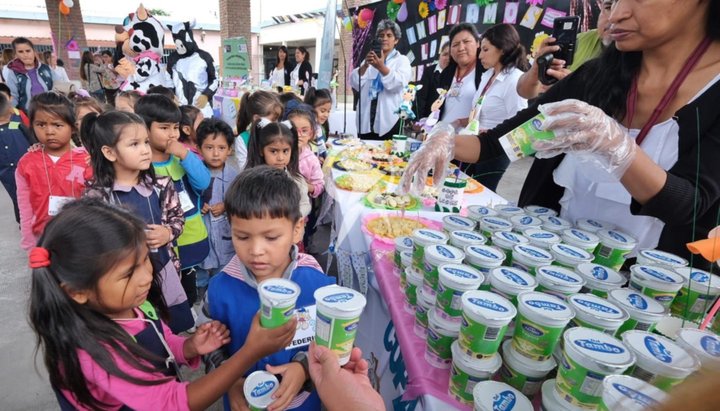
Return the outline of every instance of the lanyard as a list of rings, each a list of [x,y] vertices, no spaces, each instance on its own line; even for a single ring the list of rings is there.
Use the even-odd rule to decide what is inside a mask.
[[[651,116],[641,130],[636,139],[637,146],[641,144],[662,113],[668,106],[677,93],[682,84],[707,50],[712,42],[710,37],[706,37],[696,48],[688,58],[681,70],[677,75],[663,97],[655,108]],[[638,76],[636,75],[633,79],[630,91],[627,97],[627,112],[628,126],[630,126],[634,117],[637,99]]]
[[[494,82],[497,78],[498,73],[494,73],[491,77],[490,79],[483,89],[476,103],[476,105],[481,105],[483,101],[485,96],[489,89],[494,83]]]
[[[44,147],[42,150],[43,157],[42,155],[44,169],[46,176],[46,180],[48,187],[49,196],[53,196],[51,182],[49,176],[49,172],[48,167],[46,162],[45,153]],[[70,171],[72,174],[73,166],[73,162],[72,149],[70,149]],[[73,197],[76,198],[74,189],[75,185],[74,181],[71,181],[71,192]],[[59,161],[62,159],[58,159],[58,163]]]

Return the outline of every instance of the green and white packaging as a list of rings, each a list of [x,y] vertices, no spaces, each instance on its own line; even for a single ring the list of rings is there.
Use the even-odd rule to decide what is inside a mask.
[[[508,158],[513,162],[522,158],[531,156],[537,152],[533,146],[534,142],[540,140],[551,140],[555,138],[554,132],[541,129],[545,117],[540,113],[535,116],[503,136],[499,140],[500,144]]]
[[[352,289],[335,285],[318,288],[313,295],[316,301],[317,314],[315,336],[315,341],[317,345],[328,347],[338,355],[341,367],[349,361],[355,338],[360,317],[367,302],[365,297],[360,293]]]
[[[494,210],[498,212],[498,215],[505,219],[509,219],[514,216],[524,215],[525,211],[519,207],[507,204],[500,204],[493,207]]]
[[[503,365],[500,372],[500,376],[502,381],[517,389],[527,396],[532,397],[540,391],[541,386],[547,375],[558,365],[553,358],[542,361],[535,361],[527,358],[516,352],[512,346],[511,340],[506,340],[502,345],[502,351]]]
[[[634,330],[653,331],[657,323],[668,315],[668,310],[658,302],[631,289],[621,288],[609,292],[608,297],[609,301],[619,306],[629,314],[629,319],[624,322],[617,331],[615,335],[619,337],[625,332],[629,330]]]
[[[401,256],[402,252],[408,252],[412,253],[413,249],[413,242],[411,238],[406,236],[396,237],[394,241],[395,246],[394,261],[396,267],[401,269],[402,265]]]
[[[638,252],[637,259],[637,264],[642,265],[646,265],[659,266],[671,269],[678,269],[689,266],[689,262],[685,259],[673,254],[655,249],[646,249]]]
[[[568,303],[572,306],[575,311],[576,315],[574,319],[570,321],[569,327],[584,327],[601,331],[611,335],[615,335],[617,329],[629,319],[627,312],[617,305],[605,299],[592,294],[572,294],[567,299]]]
[[[584,263],[575,267],[575,271],[586,281],[586,286],[580,291],[594,294],[600,297],[607,298],[608,292],[622,287],[628,280],[616,271],[598,264],[592,263]]]
[[[530,245],[516,245],[513,249],[513,261],[512,266],[523,270],[534,276],[536,273],[536,268],[542,266],[551,265],[554,260],[551,254],[546,250],[536,246]]]
[[[421,287],[417,287],[417,304],[415,307],[415,316],[414,331],[416,335],[424,340],[427,338],[428,316],[429,311],[435,306],[436,300],[434,296],[426,294]]]
[[[525,245],[529,244],[529,239],[522,235],[508,231],[499,231],[492,234],[492,244],[504,252],[506,256],[503,266],[512,266],[512,255],[513,247],[517,245]]]
[[[479,233],[474,231],[464,230],[455,230],[450,232],[450,245],[454,246],[458,248],[463,249],[468,246],[473,246],[484,245],[487,241],[487,239]]]
[[[540,411],[586,411],[572,405],[564,400],[556,390],[556,379],[548,379],[542,384],[541,393],[542,401]]]
[[[283,325],[289,321],[293,316],[297,299],[300,294],[300,287],[295,283],[286,279],[268,279],[261,282],[258,286],[258,291],[261,307],[260,323],[265,328],[275,328]]]
[[[660,267],[639,265],[636,264],[631,267],[631,275],[629,287],[656,300],[665,307],[670,307],[678,292],[683,285],[684,281],[683,277],[673,270]]]
[[[689,328],[684,328],[679,331],[675,342],[680,346],[690,353],[695,355],[700,361],[703,369],[717,372],[720,371],[720,337],[709,331]]]
[[[613,224],[605,221],[594,219],[583,218],[576,220],[576,227],[578,228],[592,233],[596,233],[601,230],[611,230],[617,227]]]
[[[517,215],[511,217],[510,220],[513,225],[513,231],[519,233],[523,233],[525,230],[533,228],[539,228],[542,224],[542,220],[537,217],[526,215]]]
[[[555,210],[545,207],[535,205],[532,205],[524,207],[525,212],[530,215],[537,217],[544,216],[557,216],[557,212]]]
[[[682,289],[681,287],[671,306],[671,313],[676,316],[692,321],[699,321],[711,307],[720,294],[720,276],[704,271],[687,267],[675,269],[675,271],[684,278]]]
[[[433,367],[444,369],[450,368],[452,358],[451,345],[458,337],[460,326],[460,322],[454,322],[445,320],[437,315],[436,308],[432,308],[428,314],[428,324],[426,344],[425,357],[426,361]]]
[[[655,387],[643,381],[636,378],[624,375],[613,375],[605,378],[603,382],[603,387],[602,402],[599,404],[598,411],[644,411],[656,408],[666,399],[667,394]]]
[[[578,293],[585,283],[584,279],[576,273],[570,269],[558,266],[544,266],[536,268],[536,278],[539,284],[535,290],[556,296],[562,299],[571,294]]]
[[[515,329],[512,341],[513,348],[519,353],[531,359],[538,361],[543,361],[550,358],[567,324],[575,315],[574,310],[562,300],[554,296],[538,292],[527,292],[518,296],[518,315],[515,322]]]
[[[504,383],[495,381],[484,381],[476,384],[473,390],[474,406],[474,411],[533,411],[533,406],[526,396],[514,388]]]
[[[474,358],[484,358],[495,354],[499,347],[507,331],[508,325],[516,316],[517,311],[510,301],[500,295],[486,291],[467,291],[462,296],[462,321],[458,339],[459,347],[467,356]]]
[[[255,371],[246,377],[243,387],[244,395],[251,411],[263,411],[276,400],[271,397],[279,388],[279,382],[276,376],[266,371]]]
[[[543,221],[541,228],[544,230],[553,232],[558,234],[567,229],[571,229],[573,226],[571,222],[562,218],[555,216],[543,216],[539,218]]]
[[[489,275],[491,270],[502,265],[506,258],[505,254],[497,247],[485,245],[476,245],[472,246],[469,246],[464,249],[465,257],[465,263],[480,271],[485,276]]]
[[[517,307],[517,296],[523,292],[532,291],[537,287],[537,280],[527,272],[521,269],[502,266],[492,270],[490,276],[491,291],[511,301],[514,306]]]
[[[473,405],[473,389],[476,384],[480,382],[492,379],[495,374],[503,363],[498,353],[483,359],[478,359],[467,356],[459,349],[457,340],[451,344],[452,358],[452,364],[450,372],[450,377],[448,389],[448,394],[463,404]]]
[[[504,218],[497,216],[490,217],[482,217],[480,220],[479,227],[482,234],[487,238],[491,238],[493,233],[499,231],[511,231],[513,227],[511,222]]]
[[[629,235],[616,230],[601,229],[595,233],[600,239],[600,243],[594,253],[595,257],[594,262],[617,271],[621,268],[625,261],[626,257],[635,247],[637,243],[635,239]]]
[[[400,291],[404,293],[407,285],[406,270],[409,268],[414,270],[412,263],[412,252],[403,251],[401,254],[401,269],[397,271],[399,271],[399,287]]]
[[[415,307],[417,303],[417,290],[422,289],[423,281],[423,275],[419,272],[413,267],[408,267],[405,272],[406,272],[406,277],[405,300],[406,304],[405,308],[407,312],[413,312]]]
[[[483,217],[491,217],[499,215],[496,211],[491,208],[479,205],[472,205],[467,207],[468,213],[468,217],[475,221],[479,223]]]
[[[446,320],[455,321],[459,321],[462,314],[462,295],[467,291],[477,290],[483,282],[484,278],[483,274],[469,266],[458,264],[445,264],[438,267],[439,278],[438,293],[437,291],[436,302],[437,314]]]
[[[455,247],[443,244],[439,245],[431,245],[426,247],[424,255],[423,278],[423,286],[428,294],[436,294],[437,292],[439,278],[438,267],[445,264],[461,264],[465,256],[463,251]]]
[[[442,219],[443,225],[443,229],[446,233],[450,233],[456,230],[465,230],[472,231],[476,228],[476,223],[474,220],[455,214],[451,214],[443,217]]]
[[[413,241],[413,264],[421,273],[424,269],[425,256],[424,256],[426,247],[434,244],[446,244],[449,239],[448,235],[443,232],[424,228],[413,230],[411,237]]]
[[[572,245],[559,243],[551,246],[550,251],[554,258],[554,264],[574,270],[578,265],[592,262],[594,256],[584,249]]]
[[[561,236],[563,242],[570,245],[580,248],[592,254],[593,254],[600,241],[599,237],[591,232],[574,228],[572,229],[567,229],[562,231]]]
[[[552,245],[558,244],[562,241],[560,236],[557,234],[543,229],[537,228],[530,228],[523,231],[522,234],[529,239],[531,245],[545,249],[545,250],[549,250]]]

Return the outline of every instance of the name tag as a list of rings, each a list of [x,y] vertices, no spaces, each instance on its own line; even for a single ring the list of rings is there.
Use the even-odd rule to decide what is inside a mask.
[[[51,195],[49,196],[48,211],[48,216],[54,216],[58,214],[64,205],[76,199],[73,197],[59,196],[55,196]]]
[[[178,194],[180,202],[183,212],[187,212],[195,208],[195,205],[190,198],[188,193],[185,191],[180,191]]]
[[[290,349],[307,346],[315,339],[316,304],[300,308],[296,308],[295,315],[298,321],[295,335],[289,346],[285,349]]]

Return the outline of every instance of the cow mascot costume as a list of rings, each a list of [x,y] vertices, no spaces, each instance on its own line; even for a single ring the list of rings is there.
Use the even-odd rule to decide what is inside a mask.
[[[212,56],[207,52],[198,48],[197,44],[194,40],[193,29],[195,25],[195,21],[178,23],[166,26],[170,29],[175,44],[176,50],[169,55],[167,69],[171,76],[175,89],[176,95],[182,105],[193,105],[201,110],[206,118],[213,116],[212,104],[208,104],[212,99],[219,85],[216,75]]]

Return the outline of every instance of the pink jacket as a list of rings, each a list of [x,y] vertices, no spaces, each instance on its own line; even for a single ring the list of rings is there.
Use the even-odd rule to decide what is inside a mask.
[[[324,177],[319,160],[313,152],[306,146],[300,153],[299,164],[299,170],[308,183],[313,189],[311,196],[312,198],[316,198],[320,196],[324,190]]]

